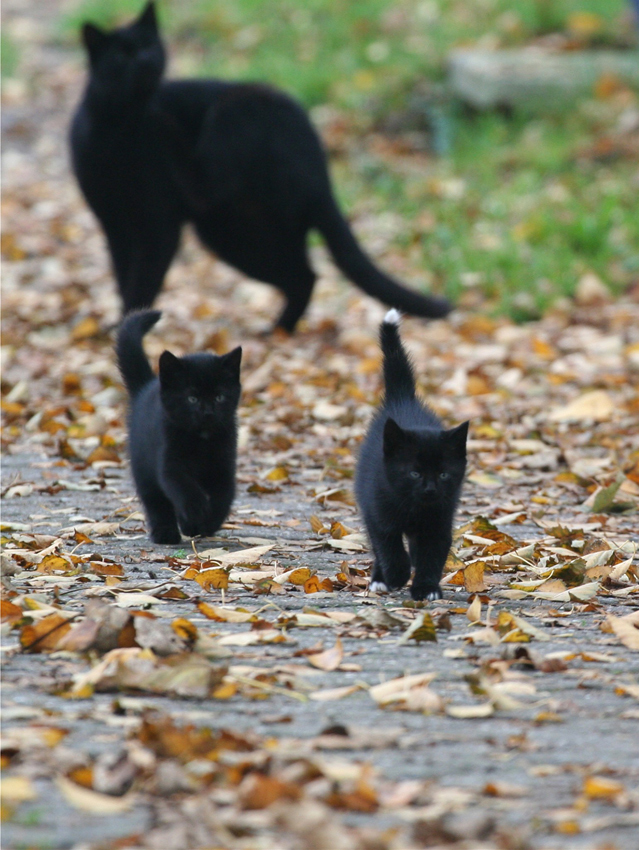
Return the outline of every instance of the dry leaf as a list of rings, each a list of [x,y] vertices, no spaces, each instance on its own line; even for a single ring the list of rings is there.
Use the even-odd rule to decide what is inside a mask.
[[[316,654],[308,655],[307,659],[312,666],[327,671],[332,671],[338,669],[343,657],[343,648],[341,640],[337,638],[335,645],[331,648]]]

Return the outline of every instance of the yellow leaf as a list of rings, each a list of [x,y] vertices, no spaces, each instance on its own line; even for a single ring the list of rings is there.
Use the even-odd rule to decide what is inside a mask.
[[[309,594],[316,593],[320,591],[320,582],[318,576],[312,575],[304,584],[304,593]]]
[[[625,790],[623,784],[607,777],[601,776],[589,776],[584,780],[583,787],[583,791],[586,796],[592,799],[613,799]]]
[[[265,476],[265,479],[271,481],[282,481],[288,479],[289,475],[288,471],[286,467],[281,466],[273,469]]]
[[[288,577],[287,581],[291,584],[298,586],[303,586],[308,581],[311,576],[311,570],[307,568],[299,568],[292,571]]]
[[[197,627],[192,624],[187,618],[178,618],[172,621],[171,626],[178,636],[190,642],[194,642],[197,640],[198,632]]]
[[[237,693],[238,687],[237,683],[233,682],[224,682],[215,688],[212,693],[212,698],[223,700],[231,698]]]
[[[194,576],[194,580],[201,585],[204,590],[219,589],[228,589],[229,575],[227,570],[222,568],[204,570],[198,573]]]

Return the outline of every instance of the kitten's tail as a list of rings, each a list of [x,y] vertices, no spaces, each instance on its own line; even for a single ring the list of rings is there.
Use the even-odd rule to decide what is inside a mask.
[[[153,379],[154,375],[144,352],[142,344],[143,337],[157,322],[161,315],[161,311],[141,311],[129,313],[123,320],[118,333],[116,347],[118,365],[124,381],[131,397],[135,396],[143,387]]]
[[[376,267],[359,245],[348,223],[332,198],[318,212],[315,225],[325,238],[335,262],[345,275],[365,292],[388,306],[397,308],[408,314],[430,318],[443,318],[453,309],[450,302],[443,298],[422,295],[401,285]]]
[[[415,380],[412,366],[408,356],[404,349],[399,335],[400,313],[394,308],[387,312],[380,327],[380,341],[384,358],[383,365],[386,401],[395,401],[411,399],[415,399]]]

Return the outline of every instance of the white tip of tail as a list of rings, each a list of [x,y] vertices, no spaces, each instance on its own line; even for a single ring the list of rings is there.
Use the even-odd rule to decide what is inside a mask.
[[[401,320],[401,314],[396,308],[392,308],[385,314],[383,322],[387,324],[399,325]]]

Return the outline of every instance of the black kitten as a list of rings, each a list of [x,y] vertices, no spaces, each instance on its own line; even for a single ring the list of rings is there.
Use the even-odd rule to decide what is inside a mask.
[[[414,374],[409,360],[402,346],[398,330],[400,316],[396,310],[389,310],[380,328],[381,345],[384,356],[385,401],[372,422],[360,450],[355,481],[356,496],[375,555],[375,560],[370,589],[378,592],[401,588],[409,581],[412,567],[415,571],[410,595],[416,600],[441,598],[440,581],[452,540],[452,524],[465,473],[468,421],[451,430],[444,430],[435,414],[416,398]],[[408,554],[403,541],[404,535],[408,543]]]
[[[308,260],[306,243],[309,230],[320,230],[342,272],[371,296],[414,315],[440,318],[451,310],[448,301],[410,292],[377,269],[362,251],[334,199],[321,142],[302,108],[285,94],[262,85],[226,82],[220,80],[162,81],[166,55],[158,30],[153,2],[148,4],[136,22],[108,33],[87,22],[82,32],[90,63],[89,83],[73,120],[71,135],[73,167],[82,191],[105,231],[125,312],[151,305],[161,288],[164,276],[177,250],[181,229],[186,222],[192,222],[202,242],[223,260],[250,276],[279,288],[286,298],[286,306],[277,324],[291,333],[311,298],[316,276]]]
[[[234,497],[237,438],[236,413],[240,395],[240,365],[242,350],[240,346],[224,356],[201,353],[178,358],[168,351],[162,353],[159,363],[159,378],[154,376],[142,347],[143,336],[160,318],[160,311],[147,311],[130,314],[122,323],[117,340],[118,364],[130,396],[129,431],[129,449],[132,472],[137,492],[144,506],[152,540],[157,543],[180,543],[179,527],[186,536],[211,536],[218,530],[228,515]]]

